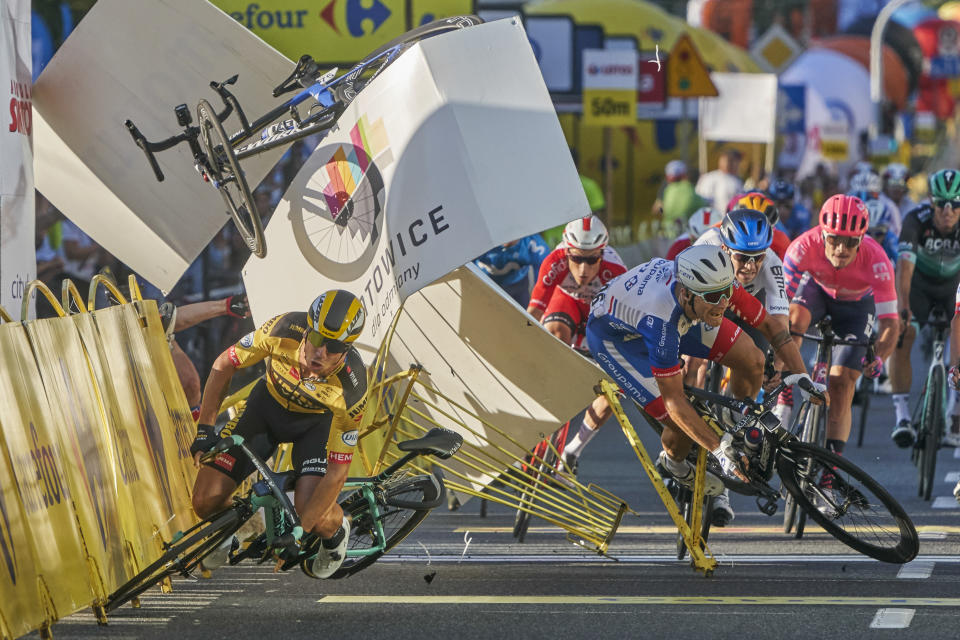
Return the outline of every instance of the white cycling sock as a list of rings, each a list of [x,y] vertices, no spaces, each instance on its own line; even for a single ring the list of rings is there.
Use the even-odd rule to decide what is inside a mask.
[[[896,413],[896,419],[898,423],[903,420],[910,421],[911,419],[908,401],[909,403],[909,394],[893,394],[892,397]]]
[[[563,451],[564,456],[569,455],[579,458],[583,450],[589,442],[596,434],[599,429],[591,429],[584,420],[580,426],[578,431],[565,447]]]

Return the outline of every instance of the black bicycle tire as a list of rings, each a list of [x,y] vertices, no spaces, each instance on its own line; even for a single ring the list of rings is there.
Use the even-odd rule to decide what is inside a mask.
[[[692,501],[692,491],[688,488],[680,486],[678,495],[678,507],[684,520],[687,524],[693,532],[692,512],[693,514]],[[700,534],[701,538],[705,543],[708,538],[710,530],[713,510],[714,496],[704,495],[704,503],[701,513]],[[687,552],[687,547],[686,542],[682,534],[678,531],[677,542],[677,560],[683,560]],[[682,500],[682,506],[679,504]]]
[[[213,178],[222,182],[216,151],[217,146],[209,137],[208,124],[219,139],[220,150],[233,174],[233,180],[239,192],[239,196],[247,213],[246,218],[240,213],[238,204],[234,203],[226,187],[221,185],[217,188],[243,240],[252,253],[259,258],[265,257],[267,251],[260,214],[253,199],[252,193],[232,147],[215,110],[206,100],[200,99],[197,108],[198,123],[200,130],[200,138],[208,156],[208,163],[211,170],[216,172]]]
[[[418,509],[411,509],[407,507],[398,507],[401,511],[410,514],[403,524],[394,531],[388,534],[384,549],[371,555],[345,559],[344,563],[329,579],[338,579],[348,577],[368,567],[402,541],[428,516],[432,508]],[[411,486],[436,487],[434,476],[426,474],[401,478],[384,485],[384,498],[382,506],[390,506],[390,495],[399,493]],[[354,513],[359,513],[368,509],[365,501],[356,501],[357,508]],[[435,502],[437,496],[427,496],[425,491],[424,503],[429,504]],[[356,529],[351,529],[351,538],[356,538],[359,533]],[[441,483],[440,488],[441,501],[446,489]],[[403,504],[409,504],[404,499]]]
[[[215,548],[227,537],[233,535],[248,518],[243,517],[236,507],[232,507],[202,521],[187,531],[181,539],[171,544],[160,557],[126,583],[113,592],[107,599],[104,610],[108,612],[116,609],[154,586],[167,577],[190,570],[196,566],[208,552]]]
[[[808,420],[804,427],[801,440],[821,447],[825,444],[826,426],[826,417],[824,409],[821,405],[810,405],[806,415]],[[802,539],[805,528],[807,516],[806,512],[802,509],[797,508],[796,516],[794,524],[794,535],[795,539]],[[812,413],[813,417],[813,426],[810,425],[809,417]]]
[[[518,543],[523,543],[531,514],[527,511],[518,507],[515,517],[512,534]],[[533,486],[532,482],[528,480],[528,476],[534,476],[539,472],[534,469],[536,451],[535,447],[534,453],[527,455],[524,465],[526,470],[521,472],[517,481],[521,487]],[[528,489],[522,488],[518,493],[518,504],[521,505],[529,501],[527,494],[532,493],[532,489]]]
[[[848,459],[821,447],[798,441],[789,442],[781,451],[776,462],[778,472],[784,485],[793,495],[799,506],[828,533],[847,546],[863,554],[881,561],[899,564],[905,563],[915,558],[919,550],[919,540],[915,526],[901,505],[874,479]],[[868,542],[852,534],[816,509],[799,486],[797,459],[803,456],[816,460],[823,465],[847,474],[859,482],[879,500],[897,525],[899,540],[895,546],[882,546]]]
[[[935,366],[931,371],[927,389],[933,390],[933,393],[927,393],[924,397],[924,409],[921,426],[923,449],[921,456],[920,478],[922,497],[926,502],[931,500],[935,477],[937,456],[940,439],[940,425],[944,423],[944,399],[940,396],[945,388],[943,366]]]
[[[411,46],[415,43],[430,36],[471,26],[476,26],[484,21],[478,17],[471,15],[441,19],[415,28],[393,39],[375,50],[354,65],[343,77],[347,78],[358,70],[396,47],[404,45]],[[362,79],[350,80],[342,80],[336,83],[330,88],[335,100],[345,107],[350,104],[369,83],[400,57],[400,53],[390,61],[377,70],[373,76],[363,79],[361,86],[356,85]],[[462,22],[470,22],[469,26]]]

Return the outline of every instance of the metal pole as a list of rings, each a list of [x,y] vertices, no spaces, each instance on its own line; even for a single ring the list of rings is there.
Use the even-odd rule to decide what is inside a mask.
[[[873,108],[873,123],[869,137],[873,138],[882,133],[883,71],[882,46],[884,31],[893,13],[911,0],[891,0],[879,13],[872,30],[870,42],[870,95]]]

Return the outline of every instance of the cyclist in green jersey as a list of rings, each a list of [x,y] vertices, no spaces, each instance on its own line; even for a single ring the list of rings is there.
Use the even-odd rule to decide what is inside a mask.
[[[938,308],[949,312],[953,308],[955,295],[960,278],[960,170],[944,169],[933,174],[929,180],[931,203],[918,206],[905,216],[900,236],[896,278],[898,307],[904,329],[902,341],[890,359],[891,379],[896,416],[896,424],[891,437],[898,446],[906,448],[914,443],[916,436],[909,409],[910,388],[912,377],[910,353],[918,328],[927,323],[931,309]],[[954,402],[948,431],[943,443],[955,446],[960,443],[960,403]]]

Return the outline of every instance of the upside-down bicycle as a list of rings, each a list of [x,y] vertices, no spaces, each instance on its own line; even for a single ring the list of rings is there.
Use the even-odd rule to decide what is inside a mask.
[[[149,141],[129,118],[124,123],[136,144],[143,150],[158,181],[164,181],[164,176],[154,154],[187,142],[197,171],[219,191],[240,233],[251,252],[262,259],[266,254],[261,218],[239,161],[305,137],[330,130],[346,108],[366,86],[417,41],[445,32],[480,24],[481,18],[469,15],[438,20],[411,30],[380,47],[339,77],[336,68],[324,73],[310,55],[302,56],[289,76],[272,90],[275,97],[299,90],[293,97],[251,122],[228,87],[237,81],[238,75],[210,85],[224,103],[224,110],[217,112],[205,98],[198,102],[196,112],[199,126],[194,125],[190,109],[186,104],[177,105],[174,110],[181,133],[159,141]],[[335,225],[345,226],[351,217],[352,209],[346,196],[343,208],[333,215]],[[240,122],[240,130],[227,136],[223,122],[235,112]]]

